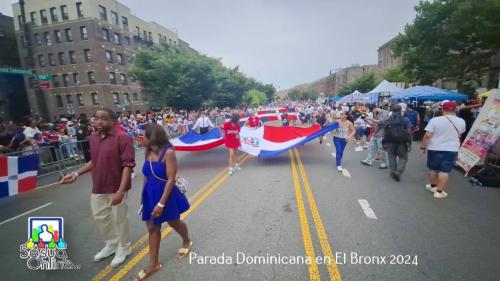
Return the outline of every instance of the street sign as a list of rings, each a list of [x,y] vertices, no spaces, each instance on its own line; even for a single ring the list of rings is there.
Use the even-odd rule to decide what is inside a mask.
[[[38,80],[42,80],[49,81],[53,79],[51,74],[39,74],[38,76]]]
[[[51,87],[51,81],[40,80],[38,84],[39,84],[39,88],[48,89],[52,88]]]
[[[0,73],[14,74],[27,75],[31,75],[32,73],[33,72],[29,69],[26,69],[16,68],[5,66],[1,66],[0,69]]]

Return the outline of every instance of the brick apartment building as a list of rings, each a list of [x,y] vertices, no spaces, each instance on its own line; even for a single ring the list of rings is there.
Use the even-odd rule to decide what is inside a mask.
[[[133,51],[162,41],[175,45],[189,48],[188,44],[178,38],[177,34],[154,22],[147,22],[133,15],[128,7],[114,0],[83,0],[79,1],[63,0],[26,0],[23,6],[18,3],[13,4],[13,13],[18,46],[22,67],[33,69],[36,74],[51,78],[52,87],[48,89],[38,89],[32,85],[34,77],[26,77],[27,93],[32,113],[54,120],[64,115],[92,116],[98,108],[107,107],[117,111],[133,111],[147,109],[148,106],[139,83],[130,80],[128,73],[133,62]]]

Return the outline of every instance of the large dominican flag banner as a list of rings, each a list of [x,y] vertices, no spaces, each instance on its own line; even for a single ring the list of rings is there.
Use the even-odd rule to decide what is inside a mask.
[[[202,151],[212,149],[218,147],[224,143],[221,133],[220,129],[216,128],[204,134],[199,134],[193,131],[190,131],[178,138],[172,139],[171,142],[177,151]]]
[[[0,156],[0,197],[6,197],[32,190],[36,188],[37,180],[37,175],[39,160],[39,156],[36,154],[33,155],[16,157],[14,156]]]
[[[298,120],[299,114],[300,113],[295,112],[295,109],[291,108],[290,109],[284,108],[272,108],[274,109],[261,110],[257,112],[257,116],[260,118],[262,122],[281,120],[282,116],[283,113],[287,113],[287,118],[289,121]],[[250,115],[244,113],[240,115],[240,122],[246,122],[250,116]]]
[[[335,122],[321,129],[319,125],[306,128],[290,126],[291,127],[281,127],[263,126],[256,129],[247,127],[243,127],[240,133],[241,146],[240,150],[254,156],[263,157],[272,157],[288,151],[288,150],[308,142],[328,132],[338,128],[338,123]]]

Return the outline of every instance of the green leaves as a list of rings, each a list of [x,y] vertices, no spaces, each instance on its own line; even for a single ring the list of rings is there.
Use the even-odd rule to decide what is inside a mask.
[[[166,43],[161,44],[148,49],[139,50],[135,54],[135,61],[131,76],[141,82],[150,104],[154,106],[168,106],[176,108],[195,109],[209,105],[222,107],[233,106],[242,103],[245,92],[255,89],[264,93],[267,99],[272,99],[276,91],[273,85],[269,84],[264,85],[252,78],[248,78],[236,68],[226,68],[220,61],[203,55],[191,54]]]
[[[365,73],[352,82],[343,86],[340,90],[339,92],[339,96],[344,96],[350,94],[355,91],[357,90],[361,92],[361,93],[365,93],[371,90],[376,87],[378,81],[377,81],[374,73]]]
[[[401,55],[404,63],[403,70],[410,80],[424,84],[429,84],[437,80],[447,80],[456,81],[460,91],[470,92],[490,67],[493,56],[500,51],[500,37],[498,33],[500,29],[500,0],[444,0],[442,1],[421,1],[415,9],[417,14],[413,23],[406,26],[404,35],[397,38],[392,48],[396,55]]]
[[[259,91],[255,89],[253,89],[246,92],[243,100],[245,104],[249,104],[255,107],[266,104],[267,102],[267,98],[266,93]]]

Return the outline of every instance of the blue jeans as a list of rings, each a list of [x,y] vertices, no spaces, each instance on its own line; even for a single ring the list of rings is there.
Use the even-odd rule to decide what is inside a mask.
[[[345,138],[333,137],[333,142],[335,146],[336,152],[336,166],[341,166],[341,162],[343,157],[343,153],[347,144],[347,142]]]
[[[381,157],[380,164],[383,165],[387,165],[388,161],[386,160],[388,159],[387,152],[383,150],[382,143],[382,141],[383,137],[372,137],[371,141],[370,142],[370,148],[368,156],[367,155],[366,162],[367,162],[371,165],[375,159],[376,157],[377,152],[380,152]]]

